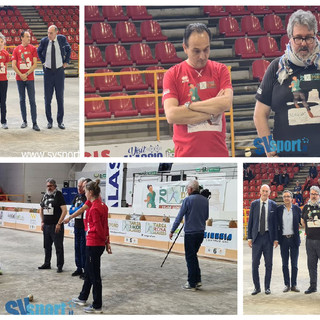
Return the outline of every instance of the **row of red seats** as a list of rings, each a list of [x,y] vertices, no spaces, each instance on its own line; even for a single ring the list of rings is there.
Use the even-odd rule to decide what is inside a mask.
[[[51,25],[56,25],[58,29],[67,28],[74,28],[78,29],[79,27],[79,22],[77,21],[64,21],[62,22],[58,21],[52,22],[54,21],[49,21],[48,23],[47,21],[48,28]]]
[[[182,61],[182,59],[178,57],[175,48],[173,44],[169,42],[161,42],[156,44],[155,49],[155,59],[153,58],[151,50],[149,46],[145,43],[139,43],[131,45],[130,50],[131,61],[128,57],[126,49],[122,45],[116,44],[107,46],[105,49],[105,54],[106,60],[103,59],[100,49],[98,47],[90,45],[85,47],[85,68],[100,67],[104,67],[109,64],[112,66],[118,66],[133,65],[133,63],[139,65],[158,64],[158,62],[164,64],[173,63],[177,63]]]
[[[277,170],[281,173],[282,173],[285,171],[288,173],[294,172],[295,173],[299,172],[299,168],[297,167],[278,167],[272,168],[260,167],[256,167],[252,169],[251,169],[255,175],[256,174],[262,173],[260,174],[268,173],[274,173],[276,169]]]
[[[281,163],[258,163],[254,164],[249,164],[250,169],[252,170],[256,168],[286,168],[290,167],[295,168],[293,167],[300,168],[296,166],[296,163],[285,163],[287,164]]]
[[[138,35],[135,25],[131,22],[126,21],[118,22],[115,31],[116,37],[113,33],[112,28],[109,23],[103,22],[98,22],[93,24],[91,28],[91,39],[89,35],[87,28],[85,27],[85,44],[92,44],[94,40],[97,43],[117,43],[118,41],[123,42],[141,42],[143,39],[147,41],[164,41],[168,38],[162,34],[161,28],[158,22],[152,20],[148,20],[142,22],[140,26],[140,32],[141,36]]]
[[[122,6],[102,6],[102,17],[100,13],[98,6],[85,6],[85,22],[102,22],[105,18],[109,21],[124,21],[129,20],[130,17],[133,20],[145,20],[152,19],[152,16],[148,14],[147,10],[145,6],[127,6],[126,11],[127,15],[125,15]]]
[[[16,6],[13,6],[13,11],[12,9],[8,9],[6,10],[1,8],[0,11],[0,17],[7,16],[14,17],[12,16],[17,16],[21,15],[21,13],[19,9],[18,10]]]
[[[18,22],[17,21],[21,23],[25,22],[25,21],[24,17],[20,15],[21,16],[11,16],[5,15],[7,16],[3,16],[1,17],[0,15],[0,22],[7,23],[11,22],[12,23]]]
[[[17,30],[23,28],[21,29],[25,29],[29,28],[28,24],[26,22],[22,22],[22,23],[18,21],[14,22],[6,22],[8,23],[2,22],[0,20],[0,29],[15,29]]]
[[[56,8],[52,9],[48,7],[36,7],[37,10],[40,15],[41,16],[50,15],[48,16],[57,15],[55,16],[64,15],[79,15],[79,8],[75,6],[73,7],[63,8],[54,7]]]
[[[134,98],[134,101],[136,109],[134,109],[131,98],[125,99],[109,100],[109,112],[107,109],[104,101],[85,101],[85,115],[87,119],[100,119],[109,118],[113,115],[115,117],[129,117],[141,115],[155,115],[155,98],[151,97],[147,97],[145,98]],[[121,92],[122,93],[114,93],[109,97],[116,97],[120,96],[127,97],[129,94]],[[90,94],[85,96],[85,98],[99,98],[102,96],[95,94]],[[141,91],[135,95],[143,95],[152,94],[152,92],[148,91]],[[159,107],[159,114],[164,114],[164,109]]]
[[[243,188],[243,192],[260,192],[261,185],[255,185],[257,186],[253,185],[255,186],[244,186]],[[284,190],[284,189],[283,185],[277,185],[279,186],[271,185],[270,188],[271,191],[276,191],[280,192]]]
[[[260,193],[258,192],[246,192],[244,193],[243,194],[243,199],[253,199],[251,200],[259,199],[260,197]],[[272,191],[269,196],[269,199],[273,200],[274,199],[278,197],[278,192],[276,191]]]

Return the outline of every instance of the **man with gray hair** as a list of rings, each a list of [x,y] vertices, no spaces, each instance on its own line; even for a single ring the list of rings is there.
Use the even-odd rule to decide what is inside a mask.
[[[206,225],[206,221],[209,217],[209,202],[207,198],[199,193],[199,184],[197,180],[192,180],[186,185],[188,196],[184,199],[179,212],[174,222],[169,235],[172,240],[173,234],[178,227],[184,216],[184,231],[185,235],[184,238],[185,256],[188,272],[188,280],[182,288],[186,290],[195,291],[201,287],[201,272],[197,255],[199,249],[204,238],[204,233]]]
[[[319,97],[320,91],[320,45],[317,35],[318,29],[316,17],[309,11],[298,10],[291,15],[287,27],[287,32],[289,39],[285,52],[280,58],[276,58],[269,66],[257,91],[254,118],[256,128],[261,141],[259,145],[262,149],[262,140],[267,157],[282,156],[320,156],[318,133],[320,129],[320,101]],[[271,133],[268,122],[271,110],[275,112],[273,133]],[[273,134],[273,140],[277,141],[277,151],[270,143]]]
[[[55,180],[49,177],[46,181],[46,192],[43,197],[40,203],[40,207],[41,229],[43,231],[45,255],[45,260],[43,265],[37,268],[40,269],[51,269],[52,244],[54,243],[56,249],[57,263],[57,272],[61,274],[64,263],[64,250],[63,246],[64,234],[64,226],[63,222],[65,217],[67,213],[67,209],[65,200],[63,196],[62,192],[57,189],[57,185]]]
[[[305,294],[310,294],[317,291],[317,269],[318,261],[320,258],[320,205],[319,201],[320,195],[320,189],[316,186],[312,186],[310,189],[310,198],[308,202],[304,207],[302,212],[302,216],[301,223],[305,229],[306,237],[306,247],[308,266],[310,282],[310,286],[305,292]]]

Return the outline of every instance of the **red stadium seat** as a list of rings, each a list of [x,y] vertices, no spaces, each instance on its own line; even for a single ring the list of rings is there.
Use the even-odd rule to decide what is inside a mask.
[[[111,116],[111,112],[108,112],[105,105],[104,101],[85,101],[85,115],[87,119],[102,118],[110,118]],[[102,97],[96,94],[90,94],[85,96],[85,98],[99,98]]]
[[[94,84],[96,89],[101,92],[109,92],[122,91],[123,87],[119,84],[115,75],[108,75],[104,76],[94,77]],[[98,69],[94,72],[97,73],[106,73],[111,72],[113,71],[107,68],[102,68],[104,69]]]
[[[275,185],[271,185],[270,189],[271,191],[275,191],[277,188],[277,186]]]
[[[245,208],[249,208],[250,206],[249,200],[247,199],[246,198],[243,202],[243,207]]]
[[[249,183],[249,186],[254,186],[255,184],[255,180],[251,180]]]
[[[96,90],[92,85],[90,78],[91,79],[90,77],[84,77],[85,89],[85,93],[94,93]]]
[[[260,180],[261,178],[261,174],[259,172],[257,175],[256,173],[255,179],[256,179]]]
[[[262,184],[262,183],[261,179],[256,179],[252,181],[255,181],[255,186],[259,186],[259,188]]]
[[[17,21],[18,22],[14,22],[14,28],[17,29],[23,28],[21,23]]]
[[[250,186],[249,189],[250,192],[256,192],[256,187],[254,186]]]
[[[127,6],[126,8],[128,17],[132,19],[133,20],[148,20],[152,19],[152,15],[149,15],[145,6]]]
[[[258,51],[263,55],[266,57],[277,57],[282,55],[283,54],[282,51],[279,51],[277,43],[275,39],[269,36],[264,36],[266,37],[260,37],[258,40]]]
[[[249,187],[247,186],[243,186],[243,192],[248,192],[249,191]]]
[[[85,46],[85,67],[87,68],[98,67],[102,67],[107,65],[107,63],[103,60],[101,52],[99,48],[95,46],[91,45],[87,46]]]
[[[10,30],[14,28],[13,26],[13,23],[12,22],[8,22],[6,25],[6,27],[9,31]]]
[[[307,191],[304,191],[302,195],[303,197],[303,199],[308,199],[310,196],[310,192],[306,190]]]
[[[251,199],[256,199],[257,196],[255,192],[249,192],[248,196],[250,200]]]
[[[290,172],[289,174],[289,178],[292,179],[294,179],[294,172]]]
[[[75,35],[74,38],[75,42],[79,44],[79,35]],[[87,43],[86,42],[86,44],[87,44]]]
[[[77,53],[79,50],[79,45],[77,43],[72,43],[71,48],[71,49]]]
[[[85,6],[85,22],[99,22],[104,20],[102,16],[100,15],[99,11],[98,6]]]
[[[277,15],[273,14],[269,15],[266,15],[263,20],[264,30],[268,32],[272,35],[277,34],[286,34],[286,31],[283,26],[281,18]]]
[[[144,84],[141,74],[128,74],[126,75],[120,75],[120,82],[122,86],[127,90],[125,91],[138,90],[143,90],[148,88],[148,86],[145,82]],[[129,72],[140,71],[136,68],[132,67],[129,67],[121,69],[121,72]]]
[[[70,45],[71,44],[75,43],[73,36],[69,35],[67,37],[66,35],[67,41]]]
[[[6,44],[7,46],[11,46],[14,45],[14,41],[13,41],[12,37],[8,36],[10,37],[6,37]],[[9,49],[8,47],[7,49]]]
[[[228,16],[229,13],[224,10],[223,6],[204,6],[204,13],[207,14],[211,17],[217,17]]]
[[[116,32],[115,30],[116,36],[121,42],[140,42],[143,40],[142,39],[138,34],[135,26],[134,23],[126,21],[121,21],[123,22],[118,22],[116,26]]]
[[[237,16],[250,15],[250,11],[246,10],[244,6],[225,6],[225,10],[233,16]]]
[[[282,52],[283,50],[283,53],[286,49],[286,46],[289,42],[289,38],[287,34],[286,34],[282,36],[280,40],[280,46]]]
[[[16,30],[15,29],[11,29],[10,32],[10,36],[13,37],[18,36],[18,34]]]
[[[1,21],[0,24],[0,29],[5,29],[6,27],[5,23]]]
[[[244,180],[243,182],[243,186],[248,186],[249,183],[248,180]]]
[[[236,19],[232,17],[224,17],[219,20],[219,30],[220,34],[222,34],[226,37],[240,37],[245,35],[245,33],[241,31],[240,31],[238,23]]]
[[[256,52],[256,49],[253,42],[250,38],[237,38],[235,42],[235,53],[237,56],[241,56],[241,58],[246,59],[261,58],[262,56],[262,54],[258,52]]]
[[[263,173],[261,177],[262,180],[267,180],[268,178],[268,173]]]
[[[148,73],[146,75],[145,73],[146,82],[153,90],[154,88],[154,74]],[[157,73],[157,83],[158,89],[161,89],[163,86],[163,81],[164,73]],[[160,66],[151,66],[146,69],[147,70],[163,70],[164,68]]]
[[[174,46],[171,42],[161,42],[155,45],[155,56],[162,64],[169,63],[177,63],[182,61],[182,59],[178,57]]]
[[[289,6],[269,6],[270,11],[271,10],[275,13],[283,14],[286,13],[291,13],[294,11],[291,9],[287,7]]]
[[[91,28],[91,34],[93,41],[94,41],[98,44],[103,43],[117,43],[118,41],[119,40],[115,38],[113,34],[112,29],[110,25],[104,22],[96,22],[98,23],[94,23]]]
[[[248,192],[244,192],[243,195],[244,200],[245,199],[249,199],[249,193]]]
[[[261,26],[259,20],[256,16],[250,16],[252,15],[248,16],[244,16],[241,20],[241,30],[247,34],[248,36],[267,35],[267,32],[261,29]]]
[[[13,38],[14,44],[16,45],[20,45],[21,43],[21,41],[20,36],[17,36]]]
[[[166,41],[167,39],[167,37],[163,35],[161,29],[160,25],[157,21],[149,20],[145,20],[147,21],[143,21],[140,26],[140,30],[142,38],[147,41]]]
[[[278,185],[277,187],[277,191],[280,192],[284,190],[284,189],[283,185]]]
[[[136,65],[140,65],[157,64],[159,60],[153,59],[153,58],[151,50],[149,46],[145,43],[137,43],[139,44],[135,44],[131,45],[130,49],[130,53],[131,59]]]
[[[69,28],[68,31],[70,35],[74,35],[78,34],[78,30],[74,28]]]
[[[102,13],[104,17],[105,18],[109,21],[126,21],[130,19],[125,15],[121,6],[103,6],[102,9]]]
[[[137,109],[141,115],[154,115],[155,113],[155,98],[153,97],[148,97],[144,98],[134,98],[136,110]],[[153,92],[145,91],[139,91],[141,92],[137,92],[136,95],[145,95],[150,94]],[[159,114],[163,114],[164,113],[164,109],[163,108],[159,108]]]
[[[274,199],[278,197],[278,193],[276,191],[272,191],[270,195],[270,199]]]
[[[4,29],[3,28],[2,33],[5,37],[9,37],[10,35],[10,31],[8,29]]]
[[[112,66],[119,66],[132,65],[132,61],[130,60],[129,59],[126,50],[123,46],[116,44],[112,45],[110,45],[106,47],[105,52],[105,56],[108,63]]]
[[[31,44],[35,45],[38,44],[38,41],[36,37],[35,36],[31,36]]]
[[[268,14],[272,13],[272,10],[269,9],[265,6],[247,6],[248,11],[249,11],[255,15],[261,15]]]
[[[78,54],[76,52],[72,51],[70,57],[71,60],[78,60]]]
[[[265,73],[265,72],[270,64],[270,62],[262,59],[263,60],[255,60],[252,64],[252,74],[254,79],[258,79],[261,82]]]
[[[138,116],[138,111],[133,109],[132,103],[131,99],[121,99],[117,100],[110,100],[109,103],[109,108],[112,114],[116,117],[121,117]],[[125,93],[114,93],[110,96],[112,97],[119,96],[129,96]]]

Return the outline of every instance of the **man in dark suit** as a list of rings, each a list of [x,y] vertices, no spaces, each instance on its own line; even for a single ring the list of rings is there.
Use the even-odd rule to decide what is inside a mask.
[[[58,34],[58,29],[54,24],[48,28],[48,36],[42,39],[37,50],[40,59],[43,65],[44,73],[44,82],[45,102],[46,116],[48,121],[47,128],[51,130],[53,121],[51,111],[51,103],[54,90],[55,90],[57,102],[57,117],[58,127],[61,129],[66,129],[63,123],[64,109],[64,79],[65,77],[64,70],[67,66],[70,60],[71,48],[65,36]]]
[[[252,275],[255,288],[251,295],[255,295],[261,292],[259,273],[259,266],[262,253],[264,255],[266,271],[265,272],[265,280],[264,282],[266,295],[271,293],[270,286],[272,269],[273,249],[273,245],[276,249],[278,245],[277,218],[277,206],[275,202],[268,199],[270,193],[270,189],[268,185],[262,185],[260,189],[260,199],[256,200],[251,203],[248,225],[248,244],[252,249]]]
[[[296,292],[301,292],[297,287],[297,283],[298,261],[300,241],[299,228],[301,217],[301,209],[297,206],[292,204],[293,196],[292,192],[286,189],[283,193],[283,197],[284,205],[278,206],[277,212],[278,220],[278,232],[279,232],[278,236],[282,260],[282,267],[285,287],[283,292],[287,292],[290,290]],[[291,260],[291,288],[290,285],[290,280],[288,264],[289,260],[289,253]]]

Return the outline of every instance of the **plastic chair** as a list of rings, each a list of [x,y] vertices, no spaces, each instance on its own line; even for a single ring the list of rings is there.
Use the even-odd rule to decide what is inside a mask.
[[[91,28],[91,34],[93,41],[94,41],[98,44],[103,43],[117,43],[118,41],[119,40],[115,38],[113,34],[112,29],[110,25],[104,22],[96,22],[98,23],[94,23]]]
[[[71,60],[78,60],[78,54],[76,52],[72,51],[70,57]]]
[[[265,73],[267,69],[270,64],[270,62],[266,60],[260,59],[262,60],[257,60],[253,61],[252,66],[252,74],[254,79],[258,79],[261,82]]]
[[[247,6],[247,10],[254,14],[254,15],[258,15],[271,14],[272,12],[273,11],[269,9],[265,6]]]
[[[138,111],[133,109],[132,103],[131,99],[121,99],[117,100],[110,100],[109,103],[109,108],[111,113],[116,117],[121,117],[138,116]],[[119,96],[128,96],[128,94],[124,93],[114,93],[110,96],[112,97]]]
[[[267,32],[261,29],[261,26],[259,20],[256,16],[244,16],[241,20],[241,30],[247,34],[248,36],[267,35]]]
[[[263,20],[264,30],[268,32],[272,35],[277,34],[286,34],[286,31],[283,26],[281,18],[277,15],[273,14],[269,15],[266,15]]]
[[[69,35],[65,37],[67,38],[67,41],[69,44],[74,44],[75,42],[73,36]]]
[[[123,22],[118,22],[116,26],[116,32],[115,30],[116,36],[121,42],[140,42],[142,41],[142,37],[138,36],[138,34],[135,26],[134,23],[125,21],[121,21]]]
[[[96,90],[92,85],[90,78],[91,79],[90,77],[84,77],[85,91],[85,93],[94,93]]]
[[[225,6],[225,10],[232,16],[237,16],[250,15],[250,11],[246,10],[244,6]]]
[[[177,63],[182,61],[182,59],[178,57],[174,46],[171,42],[159,42],[155,47],[155,56],[162,64],[169,63]]]
[[[219,33],[224,35],[226,37],[240,37],[245,35],[245,33],[241,31],[240,31],[238,23],[236,19],[232,17],[224,17],[219,20]]]
[[[250,38],[237,38],[235,42],[235,53],[237,56],[241,56],[241,58],[246,59],[261,58],[262,56],[262,54],[256,51],[256,49],[253,42]]]
[[[258,51],[263,55],[266,57],[277,57],[282,55],[283,54],[281,50],[280,52],[276,41],[274,38],[267,36],[266,36],[258,39]]]
[[[98,6],[85,6],[85,22],[99,22],[104,20],[102,16],[101,16],[99,11]]]
[[[130,53],[131,59],[136,65],[140,65],[157,64],[159,60],[153,59],[153,58],[150,47],[147,44],[143,43],[138,43],[140,44],[135,44],[131,45],[130,49]]]
[[[128,91],[135,90],[143,90],[148,88],[148,86],[145,82],[144,84],[141,74],[129,74],[125,75],[120,75],[120,82],[123,87]],[[136,68],[132,67],[129,67],[121,69],[121,72],[125,72],[140,71]]]
[[[106,75],[104,76],[94,77],[94,85],[97,90],[101,92],[109,92],[122,91],[123,87],[124,86],[119,85],[119,84],[115,75]],[[98,69],[94,72],[97,73],[106,73],[111,72],[113,71],[107,68],[101,68],[103,69]]]
[[[77,43],[72,43],[71,48],[71,49],[77,53],[79,50],[79,45]]]
[[[105,105],[104,101],[85,101],[85,115],[87,119],[102,118],[110,118],[111,116],[111,112],[108,112]],[[90,94],[85,96],[85,98],[99,98],[102,96],[95,94]]]
[[[148,97],[144,98],[136,98],[134,99],[136,108],[141,115],[155,115],[155,98],[153,97]],[[139,91],[141,92],[137,92],[136,95],[145,95],[150,94],[153,92],[145,91]],[[159,108],[159,114],[163,114],[164,113],[164,109],[163,108]]]
[[[217,17],[228,16],[229,13],[224,10],[223,6],[204,6],[204,13],[207,14],[211,17]]]
[[[295,10],[293,10],[289,8],[287,7],[289,6],[269,6],[270,11],[271,10],[275,13],[283,14],[287,13],[291,13]]]
[[[99,48],[95,46],[91,45],[87,46],[85,46],[85,67],[88,68],[97,67],[101,67],[106,66],[107,63],[103,60],[101,52]]]
[[[110,45],[106,47],[105,52],[106,61],[112,66],[119,66],[132,65],[132,61],[130,60],[129,59],[126,50],[122,45],[114,44],[115,45]]]
[[[164,36],[162,33],[160,25],[157,21],[150,20],[146,20],[141,23],[140,28],[141,37],[145,40],[148,41],[165,41],[167,40],[167,36]]]
[[[145,6],[126,6],[128,18],[129,17],[133,20],[147,20],[152,19],[152,15],[149,15]]]
[[[283,50],[283,53],[286,49],[286,46],[289,42],[289,38],[287,34],[286,34],[282,36],[280,40],[280,46],[282,52]]]
[[[149,73],[148,73],[146,74],[145,75],[146,82],[153,90],[154,88],[154,75]],[[164,88],[163,87],[163,81],[164,73],[157,73],[157,83],[158,89]],[[164,68],[160,66],[151,66],[146,69],[147,70],[163,70]]]
[[[130,19],[125,15],[121,6],[103,6],[102,9],[102,13],[104,17],[105,18],[109,21],[126,21]]]

